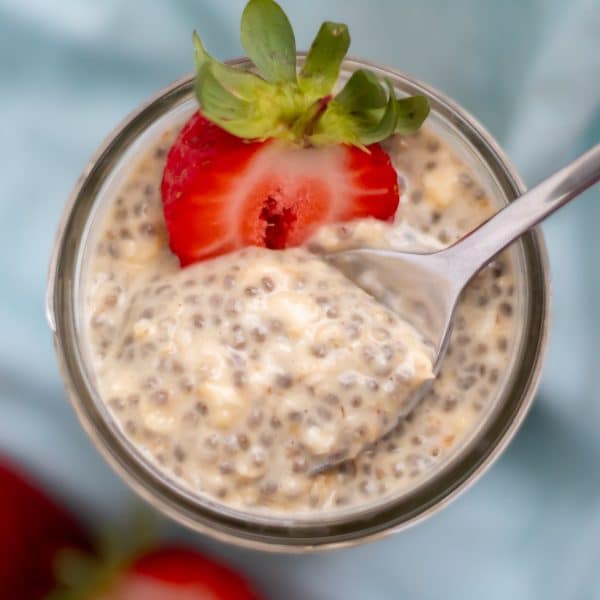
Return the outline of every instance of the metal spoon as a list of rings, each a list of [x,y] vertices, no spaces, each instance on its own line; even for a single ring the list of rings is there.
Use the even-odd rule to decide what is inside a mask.
[[[434,360],[434,374],[438,372],[448,345],[457,301],[462,291],[472,278],[500,252],[526,232],[600,179],[600,145],[598,145],[523,195],[450,247],[436,252],[420,254],[378,249],[359,248],[329,254],[325,258],[361,287],[389,306],[414,327],[432,347]],[[313,470],[320,471],[335,465],[339,461],[328,457]],[[420,388],[409,403],[411,411],[423,396],[426,389]]]

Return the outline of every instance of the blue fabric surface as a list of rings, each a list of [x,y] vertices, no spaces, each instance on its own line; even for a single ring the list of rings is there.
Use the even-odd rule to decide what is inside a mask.
[[[198,27],[209,49],[222,59],[241,54],[236,28],[244,0],[142,0],[90,2],[85,0],[0,0],[0,184],[0,449],[19,459],[93,524],[118,517],[135,498],[102,461],[79,426],[62,389],[43,309],[47,265],[56,225],[69,192],[83,165],[109,130],[142,100],[192,68],[190,30]],[[289,600],[428,599],[600,599],[600,394],[595,379],[598,363],[596,345],[600,332],[599,189],[595,189],[551,219],[545,227],[554,278],[554,324],[545,373],[534,411],[510,448],[484,479],[437,516],[405,533],[368,546],[321,556],[285,557],[238,550],[191,536],[173,525],[171,533],[210,548],[253,575],[272,598]],[[600,2],[596,0],[509,0],[502,2],[467,0],[370,0],[281,0],[297,30],[299,47],[306,47],[322,19],[344,20],[353,34],[352,54],[392,65],[436,86],[465,106],[491,130],[530,185],[600,139]]]

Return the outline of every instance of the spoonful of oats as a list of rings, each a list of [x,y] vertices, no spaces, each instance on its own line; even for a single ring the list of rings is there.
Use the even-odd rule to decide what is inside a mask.
[[[579,195],[600,179],[600,144],[524,194],[456,243],[445,249],[430,253],[410,253],[384,249],[357,248],[327,254],[325,259],[355,283],[385,305],[389,306],[407,323],[420,333],[425,344],[431,349],[432,378],[438,373],[447,348],[457,302],[464,288],[476,274],[504,249],[555,211]],[[320,458],[313,466],[313,472],[319,472],[354,456],[350,450],[357,446],[351,444],[346,451],[337,447],[334,453]],[[432,379],[424,376],[419,386],[411,392],[409,399],[402,404],[404,409],[400,417],[406,416],[425,394]],[[396,420],[380,430],[382,436],[394,427]]]

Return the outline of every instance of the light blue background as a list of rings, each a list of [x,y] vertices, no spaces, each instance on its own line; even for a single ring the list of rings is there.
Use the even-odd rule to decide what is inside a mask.
[[[54,0],[0,0],[0,383],[0,448],[18,459],[96,525],[118,516],[134,498],[103,462],[81,430],[65,398],[43,312],[47,265],[57,222],[76,176],[105,135],[139,102],[192,68],[190,31],[197,27],[211,52],[224,59],[241,54],[236,30],[243,0]],[[299,600],[418,599],[599,599],[600,591],[600,393],[594,378],[600,366],[596,349],[600,332],[599,189],[560,212],[545,226],[554,276],[554,319],[550,352],[535,408],[512,446],[482,481],[439,515],[403,534],[358,549],[311,557],[281,557],[236,550],[198,538],[196,542],[248,570],[273,599]],[[351,53],[395,66],[436,86],[464,105],[494,133],[530,185],[600,139],[600,2],[596,0],[452,0],[301,0],[282,0],[297,32],[299,48],[307,46],[321,19],[343,20],[349,24],[354,38]]]

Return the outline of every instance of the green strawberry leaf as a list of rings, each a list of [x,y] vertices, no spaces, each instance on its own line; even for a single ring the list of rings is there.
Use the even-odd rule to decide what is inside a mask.
[[[398,105],[391,82],[386,81],[387,95],[383,86],[381,90],[384,95],[384,108],[373,108],[352,112],[348,111],[348,106],[355,108],[366,104],[344,103],[339,101],[338,96],[330,103],[328,109],[323,116],[315,133],[311,138],[312,142],[318,144],[349,143],[362,148],[385,139],[394,133],[398,119]],[[357,76],[357,80],[371,81],[372,74],[367,71]],[[378,105],[381,101],[381,96],[373,94],[371,97]]]
[[[268,83],[253,73],[229,66],[218,61],[209,54],[204,47],[198,35],[195,31],[193,34],[194,54],[197,70],[199,70],[206,64],[210,64],[212,73],[222,86],[224,88],[239,98],[249,101],[255,101],[258,96],[268,94],[271,88]]]
[[[317,98],[329,95],[332,91],[337,81],[341,64],[348,50],[350,43],[350,38],[347,26],[341,23],[323,22],[311,46],[299,78],[299,85],[302,90],[308,93],[313,93]]]
[[[354,72],[335,99],[337,103],[341,104],[349,112],[361,111],[365,109],[378,108],[385,107],[387,100],[386,90],[373,73],[365,69],[360,69]]]
[[[268,137],[285,137],[279,134],[277,121],[279,114],[276,102],[251,103],[239,98],[227,90],[216,77],[214,73],[215,65],[207,63],[199,70],[196,80],[196,96],[203,114],[212,121],[233,135],[247,139],[264,139]]]
[[[294,33],[287,17],[279,5],[272,0],[250,0],[246,6],[242,15],[241,26],[241,42],[248,56],[266,80],[275,83],[295,83],[297,79],[296,72],[296,49]]]
[[[349,144],[362,147],[358,135],[357,121],[347,111],[344,106],[332,100],[316,125],[309,141],[316,146],[336,144]]]
[[[395,131],[398,117],[398,103],[391,83],[386,80],[386,84],[388,89],[388,98],[387,103],[380,120],[373,122],[368,118],[363,120],[358,127],[358,136],[362,144],[367,145],[381,141],[392,135]]]
[[[55,570],[57,581],[61,584],[71,589],[76,589],[81,588],[88,584],[97,573],[99,560],[97,556],[87,554],[77,550],[66,548],[57,553],[55,564]]]
[[[223,121],[244,119],[249,117],[250,113],[250,104],[234,95],[225,88],[218,80],[213,73],[211,64],[207,62],[202,66],[198,72],[196,80],[196,95],[201,108],[206,115],[212,118],[216,118],[219,122]]]
[[[196,31],[193,31],[192,35],[192,39],[194,48],[194,59],[197,71],[207,62],[213,60],[206,50],[201,40]]]
[[[397,100],[397,120],[394,132],[403,134],[412,133],[418,130],[430,112],[430,106],[428,100],[425,96],[414,96]]]

